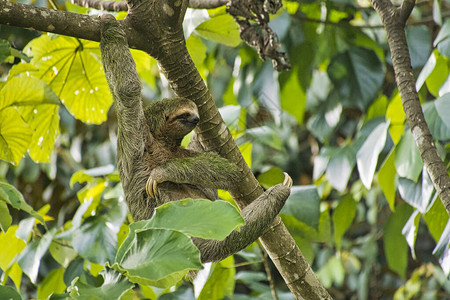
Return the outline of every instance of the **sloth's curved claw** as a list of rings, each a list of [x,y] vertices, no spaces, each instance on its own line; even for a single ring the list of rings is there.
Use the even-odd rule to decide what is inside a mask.
[[[282,184],[289,187],[292,187],[293,183],[292,178],[285,172],[283,172],[285,176],[284,180]]]

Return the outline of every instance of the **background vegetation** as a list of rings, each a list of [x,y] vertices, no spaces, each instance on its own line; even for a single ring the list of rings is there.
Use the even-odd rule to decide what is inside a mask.
[[[437,197],[408,127],[396,87],[384,30],[377,15],[365,1],[283,1],[283,7],[270,23],[291,63],[292,70],[277,74],[270,61],[261,61],[254,50],[241,42],[237,25],[224,8],[187,11],[184,28],[189,52],[210,89],[245,158],[262,185],[267,188],[280,180],[284,170],[292,176],[295,185],[281,216],[321,281],[335,299],[442,299],[450,296],[449,255],[450,227],[445,209]],[[280,299],[292,298],[275,269],[267,264],[264,254],[256,243],[233,257],[207,267],[193,284],[180,280],[189,269],[200,269],[197,250],[191,247],[189,236],[221,238],[241,223],[236,211],[226,202],[208,203],[186,200],[182,211],[176,204],[161,208],[152,221],[131,225],[115,168],[117,122],[101,65],[98,43],[68,37],[44,34],[2,25],[0,31],[0,73],[0,174],[0,267],[2,271],[0,297],[51,299],[70,297],[122,298],[201,299],[267,299],[271,294],[267,270],[273,272],[271,282]],[[449,3],[442,1],[422,1],[417,3],[407,25],[407,36],[418,90],[425,116],[441,156],[448,166],[450,131],[450,38]],[[132,51],[144,85],[145,102],[171,96],[167,81],[161,77],[156,62],[143,52]],[[57,7],[80,13],[95,14],[100,12],[60,1]],[[207,225],[197,227],[184,221],[193,219]],[[45,6],[47,1],[32,1],[34,5]],[[222,199],[231,200],[228,194],[220,192]]]

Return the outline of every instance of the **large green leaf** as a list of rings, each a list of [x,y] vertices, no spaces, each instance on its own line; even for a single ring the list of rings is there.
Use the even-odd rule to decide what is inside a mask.
[[[298,70],[294,69],[290,74],[287,80],[281,86],[281,95],[280,93],[281,108],[290,114],[294,116],[299,124],[303,124],[303,119],[306,103],[306,95],[304,90],[300,84],[298,77]]]
[[[240,37],[239,28],[235,21],[233,19],[231,15],[227,14],[223,14],[221,15],[217,15],[206,21],[202,23],[196,27],[196,33],[202,37],[209,40],[224,44],[231,47],[237,47],[241,41]]]
[[[29,243],[20,255],[18,259],[18,265],[22,268],[23,272],[27,274],[30,279],[34,284],[36,281],[40,264],[42,258],[46,253],[55,235],[56,230],[55,228],[48,232],[41,238]]]
[[[331,80],[342,97],[342,101],[345,106],[355,106],[363,110],[373,101],[379,90],[383,82],[385,70],[384,65],[373,50],[357,47],[349,50],[335,56],[331,61],[328,67],[328,73]]]
[[[14,262],[15,259],[21,252],[26,246],[25,242],[17,237],[16,236],[17,225],[13,225],[8,228],[7,233],[0,232],[0,245],[3,245],[0,248],[0,267],[3,271],[5,275],[11,277],[16,286],[16,287],[20,287],[21,280],[22,276],[22,271],[16,262]]]
[[[347,196],[342,199],[339,203],[334,212],[332,217],[334,226],[334,238],[336,246],[339,251],[341,247],[341,241],[343,236],[352,223],[356,213],[356,204],[354,200],[351,196]]]
[[[412,67],[415,68],[422,67],[426,62],[430,53],[431,49],[431,37],[430,30],[424,25],[419,26],[409,27],[406,30],[406,34]]]
[[[282,214],[289,215],[294,217],[298,220],[315,229],[318,230],[320,214],[320,198],[316,187],[312,185],[307,186],[293,186],[291,189],[291,194],[287,200],[285,205],[281,211]]]
[[[442,203],[439,198],[437,198],[427,213],[423,215],[423,219],[424,219],[430,233],[436,242],[438,242],[447,223],[449,219],[448,215],[443,204]]]
[[[126,275],[133,282],[163,287],[168,287],[173,285],[177,282],[190,270],[197,270],[201,268],[200,254],[198,250],[194,245],[189,237],[177,231],[162,229],[146,229],[134,232],[133,238],[126,248],[122,245],[123,251],[117,252],[116,262],[113,267]]]
[[[380,153],[383,149],[386,141],[387,130],[390,122],[386,122],[378,125],[370,134],[367,138],[362,146],[358,151],[356,157],[356,161],[361,180],[364,185],[367,189],[370,189],[373,178],[378,161],[378,157]]]
[[[404,177],[409,179],[416,182],[419,176],[422,171],[423,163],[418,150],[413,136],[409,129],[407,130],[404,135],[395,149],[395,165],[397,172],[400,177]]]
[[[422,175],[422,180],[418,180],[418,182],[415,182],[406,178],[399,178],[398,183],[398,189],[401,196],[404,200],[412,206],[419,210],[422,214],[426,213],[429,208],[429,206],[437,195],[435,192],[433,184],[425,168],[424,169]]]
[[[399,274],[401,278],[405,278],[405,274],[408,260],[407,251],[408,245],[405,238],[402,234],[402,230],[412,212],[412,208],[408,204],[404,204],[397,206],[396,211],[390,215],[384,227],[384,250],[389,268]]]
[[[450,139],[450,119],[447,112],[450,110],[445,110],[450,108],[447,103],[450,102],[450,94],[445,94],[442,98],[438,98],[436,101],[423,104],[423,110],[426,122],[434,138],[440,140],[446,140]]]
[[[41,35],[40,37],[32,40],[26,47],[24,51],[28,55],[33,57],[31,64],[37,67],[38,71],[34,75],[40,78],[51,86],[62,102],[75,117],[87,123],[94,123],[98,124],[106,120],[108,110],[112,103],[112,99],[104,74],[102,66],[99,60],[99,54],[98,43],[76,39],[71,37],[48,35]]]

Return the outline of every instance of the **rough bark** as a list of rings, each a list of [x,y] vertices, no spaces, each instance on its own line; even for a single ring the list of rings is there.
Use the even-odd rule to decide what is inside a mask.
[[[145,51],[156,59],[174,91],[179,96],[189,98],[197,104],[201,121],[198,126],[197,132],[201,142],[207,149],[216,151],[221,155],[236,163],[245,177],[241,184],[231,193],[239,206],[243,208],[264,192],[245,162],[238,148],[220,115],[211,94],[204,83],[187,51],[182,29],[182,24],[188,1],[172,0],[130,0],[128,3],[129,9],[128,17],[121,22],[131,46]],[[261,237],[261,241],[296,299],[331,299],[329,294],[317,278],[279,217],[274,220],[272,227]],[[33,7],[1,1],[0,6],[0,24],[7,24],[15,26],[29,28],[97,41],[100,39],[99,24],[97,18]]]
[[[390,50],[397,84],[401,98],[407,121],[415,140],[425,166],[428,172],[436,190],[448,214],[450,215],[450,179],[446,167],[439,155],[432,135],[425,120],[418,94],[415,88],[415,82],[405,32],[405,24],[415,4],[415,0],[404,0],[400,7],[396,7],[388,0],[371,0],[373,6],[380,17],[387,33],[387,37]]]

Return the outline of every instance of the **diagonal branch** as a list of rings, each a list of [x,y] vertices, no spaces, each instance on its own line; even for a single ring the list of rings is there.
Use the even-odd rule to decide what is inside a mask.
[[[100,10],[113,11],[117,12],[120,11],[127,11],[128,9],[126,1],[101,0],[70,0],[71,3],[76,4],[83,7],[92,8]],[[228,0],[189,0],[189,8],[200,9],[207,9],[216,8],[227,4]]]
[[[388,44],[391,51],[392,61],[398,88],[409,127],[410,127],[423,161],[438,194],[449,215],[450,215],[450,179],[446,167],[439,155],[432,135],[425,120],[418,94],[415,88],[415,81],[411,65],[411,61],[405,33],[405,27],[406,21],[414,6],[415,0],[404,0],[401,6],[397,8],[393,6],[390,0],[371,0],[372,4],[376,11],[380,16],[387,33]]]

